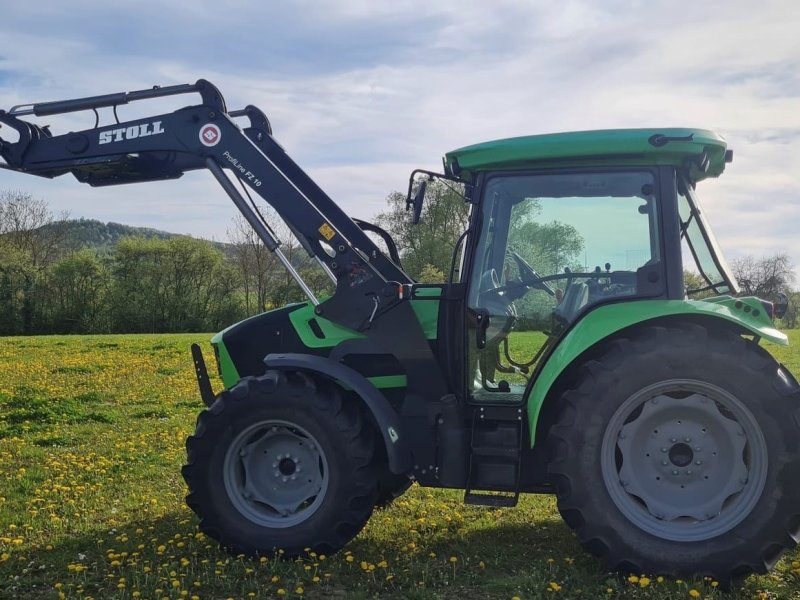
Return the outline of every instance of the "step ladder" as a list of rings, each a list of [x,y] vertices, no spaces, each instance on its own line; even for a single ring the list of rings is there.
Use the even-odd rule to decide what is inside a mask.
[[[523,428],[523,407],[519,405],[506,406],[489,405],[474,407],[472,426],[469,471],[464,499],[466,504],[500,507],[513,507],[518,503],[521,466],[521,448]]]

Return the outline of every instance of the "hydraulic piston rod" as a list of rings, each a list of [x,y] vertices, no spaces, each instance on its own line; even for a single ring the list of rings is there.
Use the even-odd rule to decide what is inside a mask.
[[[278,242],[244,199],[216,161],[209,156],[205,162],[208,169],[214,176],[248,222],[253,228],[269,250],[275,254],[315,307],[320,304],[313,292],[280,249]]]

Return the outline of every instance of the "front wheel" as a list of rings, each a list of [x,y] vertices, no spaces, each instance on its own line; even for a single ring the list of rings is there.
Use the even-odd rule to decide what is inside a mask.
[[[359,532],[370,516],[376,499],[377,489],[373,460],[373,434],[357,405],[343,402],[338,388],[330,382],[317,382],[301,373],[270,372],[261,377],[244,379],[231,389],[222,393],[211,407],[199,416],[195,434],[187,439],[188,460],[182,471],[189,490],[187,503],[200,518],[200,529],[235,553],[262,555],[281,550],[288,556],[300,554],[307,548],[323,553],[331,553],[339,549]]]
[[[559,511],[587,549],[604,558],[611,569],[639,573],[662,573],[680,576],[710,576],[725,582],[770,569],[786,549],[794,548],[800,536],[800,394],[797,383],[773,358],[755,344],[728,330],[711,331],[694,324],[674,327],[650,327],[608,344],[600,356],[584,365],[575,387],[563,396],[559,417],[549,436],[552,452],[550,471],[557,488]]]

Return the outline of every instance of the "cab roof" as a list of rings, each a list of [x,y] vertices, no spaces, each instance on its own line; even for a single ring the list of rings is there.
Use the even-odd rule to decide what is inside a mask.
[[[621,129],[569,132],[527,136],[490,141],[453,150],[445,155],[445,169],[452,174],[471,181],[478,171],[525,169],[564,166],[594,166],[657,165],[690,166],[690,176],[695,181],[720,175],[732,156],[723,137],[710,130],[683,128],[663,128],[659,129]],[[701,164],[704,153],[708,160],[705,167]]]

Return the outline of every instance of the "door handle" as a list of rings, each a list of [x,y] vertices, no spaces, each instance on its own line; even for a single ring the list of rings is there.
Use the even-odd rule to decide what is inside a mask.
[[[490,320],[489,312],[484,308],[475,310],[476,326],[476,345],[479,350],[485,348],[486,342],[486,332],[488,328]]]

